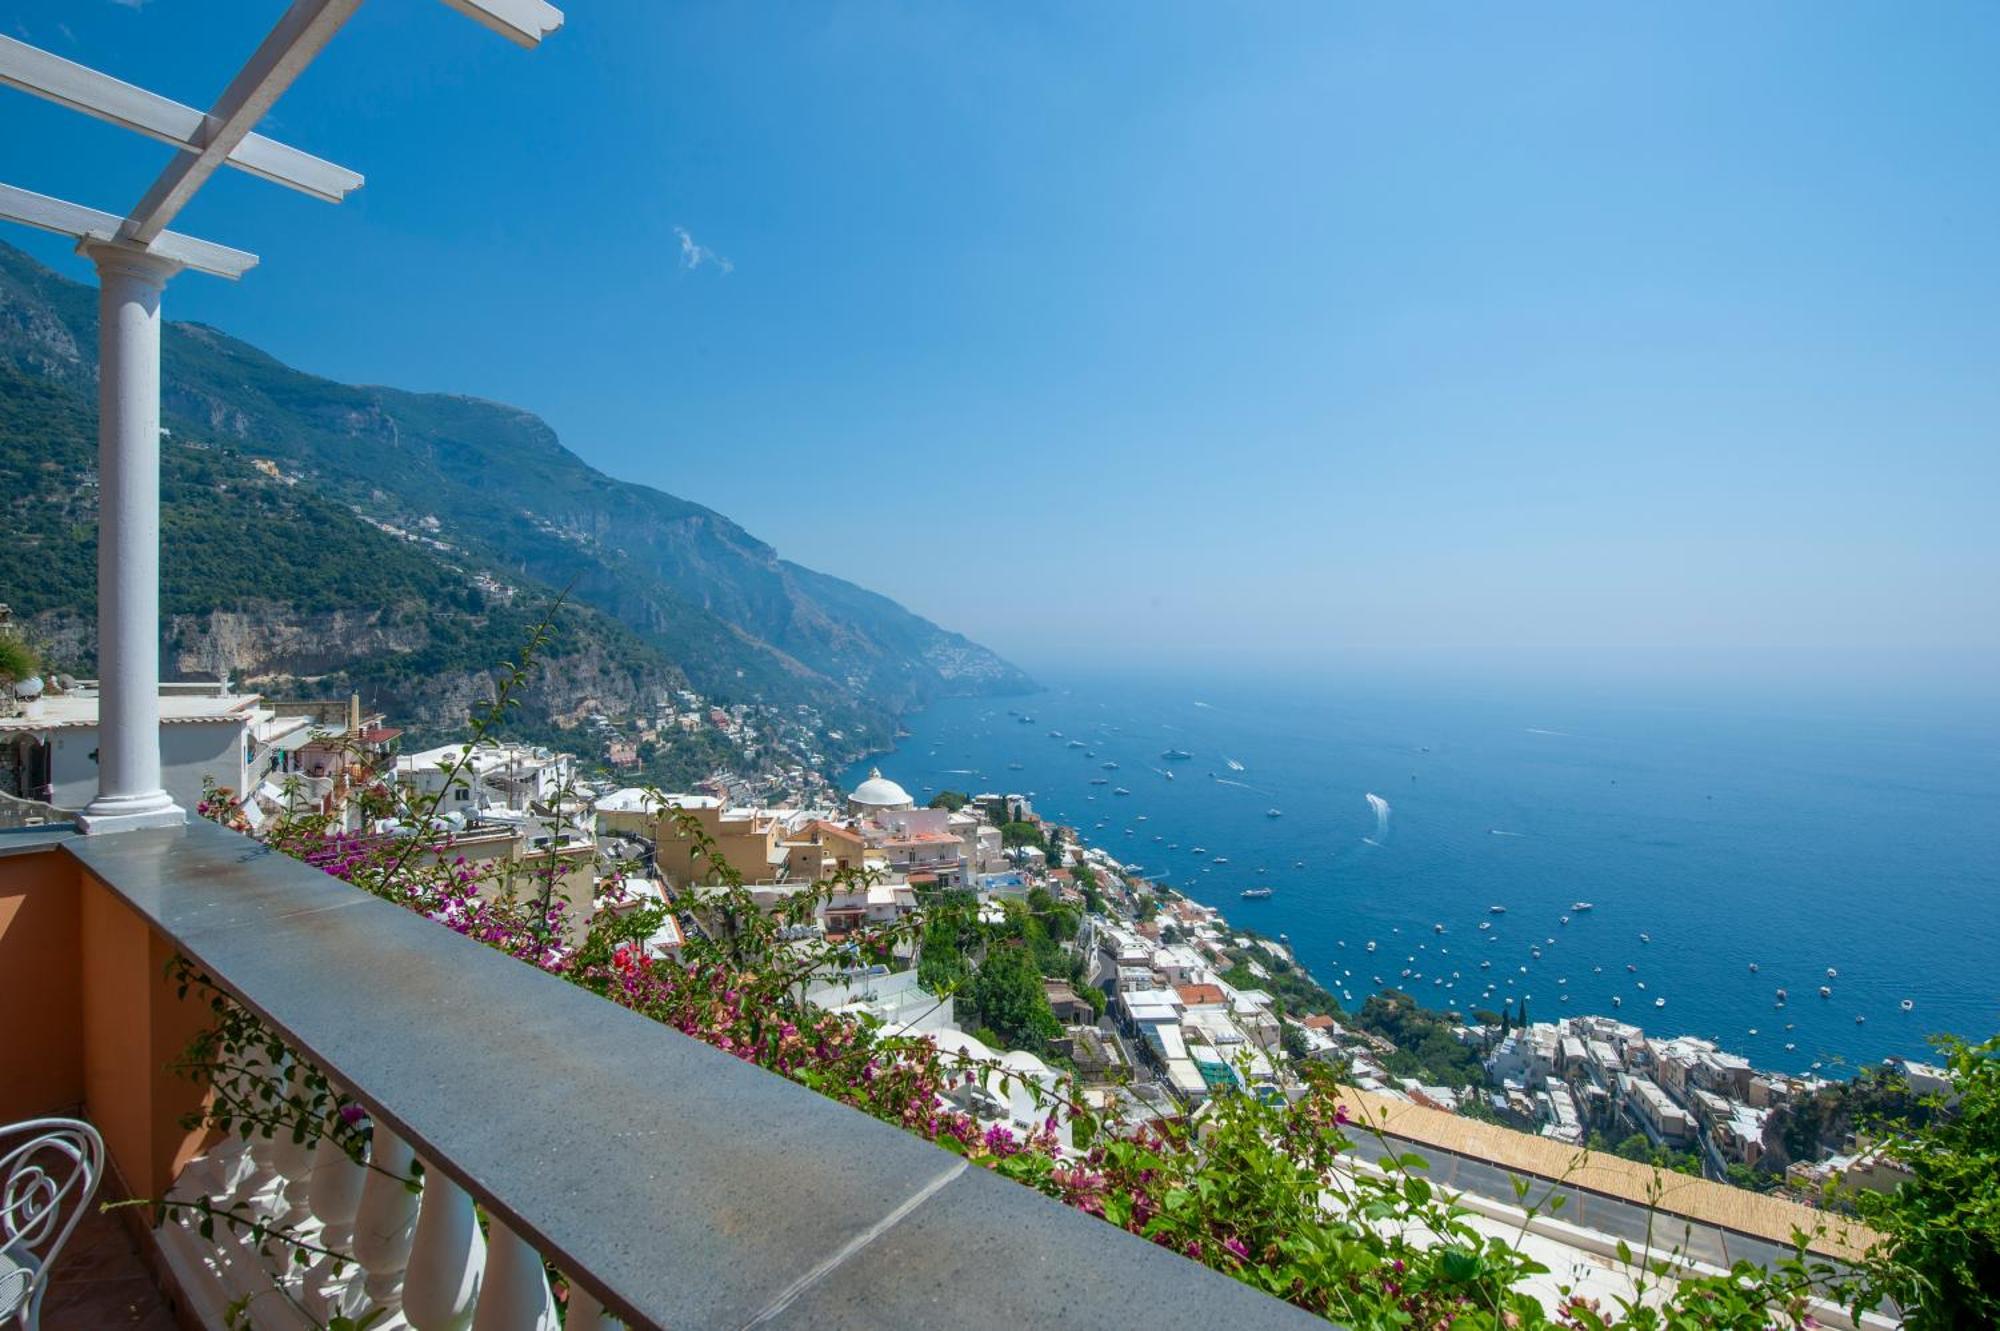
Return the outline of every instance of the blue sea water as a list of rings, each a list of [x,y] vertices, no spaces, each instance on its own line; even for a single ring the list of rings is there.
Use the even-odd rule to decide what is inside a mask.
[[[1373,691],[1279,682],[1191,683],[1077,678],[1026,698],[950,700],[912,718],[899,749],[853,768],[855,781],[874,763],[923,800],[937,788],[1031,792],[1038,813],[1077,826],[1086,840],[1266,935],[1287,934],[1301,961],[1334,992],[1401,986],[1432,1007],[1493,1008],[1526,998],[1532,1018],[1612,1012],[1655,1033],[1708,1035],[1765,1067],[1796,1071],[1926,1053],[1925,1035],[1942,1030],[1980,1039],[2000,1029],[2000,729],[1950,712],[1887,719],[1850,705],[1744,707]],[[1268,901],[1239,899],[1253,885],[1276,889]]]

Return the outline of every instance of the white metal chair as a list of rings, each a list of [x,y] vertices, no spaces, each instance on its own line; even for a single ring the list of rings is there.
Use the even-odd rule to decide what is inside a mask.
[[[36,1331],[49,1274],[61,1250],[94,1197],[104,1172],[104,1145],[93,1125],[73,1119],[46,1118],[0,1127],[0,1243],[0,1325]]]

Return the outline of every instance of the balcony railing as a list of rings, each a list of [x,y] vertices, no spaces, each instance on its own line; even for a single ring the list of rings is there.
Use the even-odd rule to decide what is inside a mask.
[[[1305,1324],[1305,1314],[907,1135],[218,827],[202,824],[92,839],[45,831],[0,837],[0,1007],[22,1025],[0,1044],[0,1112],[11,1116],[79,1106],[103,1128],[117,1172],[132,1195],[201,1194],[285,1219],[313,1242],[355,1259],[342,1277],[324,1259],[301,1267],[191,1224],[169,1222],[157,1233],[168,1267],[199,1320],[219,1326],[223,1302],[244,1298],[255,1326],[305,1326],[335,1305],[393,1309],[383,1328],[554,1328],[543,1259],[570,1279],[569,1331],[614,1317],[633,1327],[870,1326],[1242,1328]],[[256,1138],[247,1146],[186,1136],[175,1124],[201,1093],[163,1072],[207,1010],[176,995],[163,964],[182,954],[368,1111],[379,1170],[363,1170],[338,1150]],[[393,1182],[413,1158],[424,1166],[420,1193]]]

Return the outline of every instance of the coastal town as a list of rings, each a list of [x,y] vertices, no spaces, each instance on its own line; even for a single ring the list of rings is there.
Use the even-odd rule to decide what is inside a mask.
[[[583,717],[573,752],[495,737],[406,749],[403,731],[359,700],[280,702],[218,684],[162,684],[164,782],[188,806],[256,837],[303,818],[330,836],[417,840],[426,855],[455,858],[484,892],[509,893],[534,880],[558,898],[571,946],[598,916],[649,910],[645,954],[667,965],[723,924],[731,888],[787,923],[785,937],[811,962],[806,1002],[865,1021],[885,1036],[921,1039],[982,1072],[943,1092],[957,1110],[1021,1137],[1049,1130],[1066,1150],[1075,1112],[1131,1130],[1167,1121],[1197,1121],[1216,1097],[1244,1093],[1276,1104],[1304,1096],[1311,1064],[1335,1077],[1367,1131],[1352,1168],[1416,1156],[1449,1180],[1469,1222],[1565,1275],[1561,1287],[1619,1299],[1633,1292],[1616,1245],[1663,1205],[1683,1223],[1675,1241],[1688,1270],[1724,1271],[1738,1258],[1780,1262],[1794,1233],[1815,1232],[1822,1255],[1849,1258],[1860,1250],[1841,1236],[1854,1190],[1892,1188],[1905,1174],[1870,1142],[1856,1114],[1828,1107],[1856,1089],[1892,1087],[1909,1102],[1950,1090],[1942,1070],[1898,1059],[1848,1082],[1765,1071],[1711,1041],[1589,1014],[1532,1022],[1525,1011],[1438,1011],[1387,985],[1356,1002],[1313,979],[1287,941],[1245,929],[1036,811],[1032,796],[1006,791],[940,791],[923,804],[878,768],[847,791],[834,786],[810,719],[673,692],[644,727],[657,739],[715,731],[741,759],[677,792],[628,783],[624,736]],[[89,782],[99,700],[90,682],[59,679],[0,718],[0,812],[14,826],[58,819]],[[1578,1204],[1561,1225],[1523,1207],[1522,1178]]]
[[[802,893],[818,893],[811,926],[821,940],[911,921],[946,896],[971,904],[990,935],[1038,933],[1029,1018],[1004,1023],[978,1007],[977,957],[938,957],[963,943],[921,933],[885,962],[816,980],[814,1000],[1012,1067],[1050,1088],[1071,1077],[1098,1109],[1131,1120],[1188,1113],[1222,1090],[1295,1095],[1303,1059],[1331,1065],[1360,1092],[1817,1205],[1846,1188],[1894,1186],[1899,1172],[1854,1131],[1822,1138],[1797,1130],[1798,1109],[1849,1083],[1764,1070],[1712,1041],[1596,1014],[1517,1022],[1511,1010],[1430,1011],[1392,985],[1344,1005],[1308,973],[1287,942],[1235,927],[1219,912],[1148,878],[1011,792],[943,792],[923,806],[879,770],[849,792],[833,788],[825,752],[844,737],[819,733],[815,716],[673,692],[633,728],[585,713],[575,735],[591,757],[515,742],[451,743],[405,752],[400,729],[359,702],[274,702],[218,684],[162,684],[168,786],[189,804],[228,799],[230,819],[253,834],[305,808],[354,833],[415,834],[391,820],[365,826],[357,791],[385,779],[432,814],[433,828],[495,880],[552,863],[576,930],[600,910],[672,906],[656,948],[670,956],[700,928],[712,865],[726,865],[765,910]],[[83,802],[93,780],[97,695],[73,680],[0,716],[0,795],[15,822]],[[706,733],[739,757],[677,793],[623,783],[644,746]],[[1948,1084],[1937,1068],[1895,1058],[1881,1071],[1921,1097]]]
[[[2000,9],[1815,8],[998,6],[682,7],[527,0],[197,6],[23,0],[0,42],[10,153],[0,209],[0,893],[0,1327],[243,1331],[657,1331],[688,1327],[1415,1329],[1450,1331],[1939,1331],[2000,1326],[2000,1005],[1989,962],[2000,878],[2000,730],[1992,409],[1990,100]]]

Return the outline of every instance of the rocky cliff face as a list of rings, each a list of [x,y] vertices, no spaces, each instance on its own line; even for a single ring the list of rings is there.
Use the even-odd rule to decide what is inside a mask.
[[[381,609],[301,613],[281,602],[197,614],[168,615],[162,630],[170,655],[164,664],[189,678],[226,676],[233,679],[314,678],[343,671],[356,660],[412,652],[428,644],[429,627],[419,619],[395,622]]]

